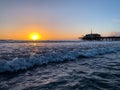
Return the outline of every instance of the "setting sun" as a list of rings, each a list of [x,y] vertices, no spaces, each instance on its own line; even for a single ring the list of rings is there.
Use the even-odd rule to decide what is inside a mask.
[[[38,40],[38,35],[33,35],[32,38],[34,40]]]
[[[31,34],[30,35],[30,39],[34,40],[34,41],[42,39],[41,38],[41,36],[37,33],[33,33]]]

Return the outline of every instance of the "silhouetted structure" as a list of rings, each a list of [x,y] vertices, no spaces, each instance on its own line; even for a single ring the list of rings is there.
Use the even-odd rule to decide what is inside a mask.
[[[88,41],[94,40],[96,40],[101,41],[99,40],[108,41],[120,41],[120,36],[113,36],[103,37],[102,38],[100,34],[94,34],[90,33],[92,34],[87,34],[84,36],[78,39],[86,40],[90,40]]]
[[[120,36],[110,36],[106,37],[101,37],[101,40],[110,41],[120,41]]]
[[[90,33],[92,34],[87,34],[81,39],[86,40],[101,40],[101,35],[99,34],[94,34]]]

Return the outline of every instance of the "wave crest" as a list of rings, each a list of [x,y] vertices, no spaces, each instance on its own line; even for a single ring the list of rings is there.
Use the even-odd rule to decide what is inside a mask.
[[[86,58],[95,57],[96,55],[100,55],[110,53],[114,53],[118,51],[120,51],[120,47],[109,47],[107,48],[100,48],[96,49],[80,50],[75,50],[64,52],[65,51],[59,52],[50,52],[42,55],[38,54],[31,55],[29,58],[16,58],[10,61],[2,60],[0,62],[0,73],[7,72],[7,71],[12,72],[16,71],[21,70],[27,69],[36,65],[40,65],[47,64],[51,62],[61,62],[67,60],[74,60],[78,58]]]

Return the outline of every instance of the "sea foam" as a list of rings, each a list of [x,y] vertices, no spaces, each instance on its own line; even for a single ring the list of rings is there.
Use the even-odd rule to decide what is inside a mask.
[[[7,71],[12,72],[20,70],[28,69],[28,68],[38,65],[38,66],[40,65],[47,64],[51,62],[59,62],[73,60],[84,58],[91,58],[96,56],[99,55],[110,53],[114,53],[120,51],[120,46],[118,45],[114,45],[110,44],[110,46],[108,43],[104,45],[104,42],[101,47],[100,44],[96,45],[96,46],[92,44],[91,45],[85,44],[84,43],[83,48],[79,48],[83,46],[78,47],[80,46],[79,45],[77,46],[70,46],[68,49],[68,46],[61,47],[55,48],[47,48],[47,50],[44,54],[44,52],[32,54],[28,57],[19,57],[21,58],[16,57],[11,60],[0,60],[0,73],[7,72]],[[43,51],[46,50],[44,47]],[[21,53],[22,55],[22,52]]]

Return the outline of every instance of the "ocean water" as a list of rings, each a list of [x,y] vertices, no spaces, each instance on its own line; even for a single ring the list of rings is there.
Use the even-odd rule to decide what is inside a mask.
[[[52,42],[30,43],[0,43],[0,90],[120,90],[120,41],[97,41],[87,42],[89,41],[84,42],[80,41],[81,42],[69,42],[65,41],[67,42]]]

